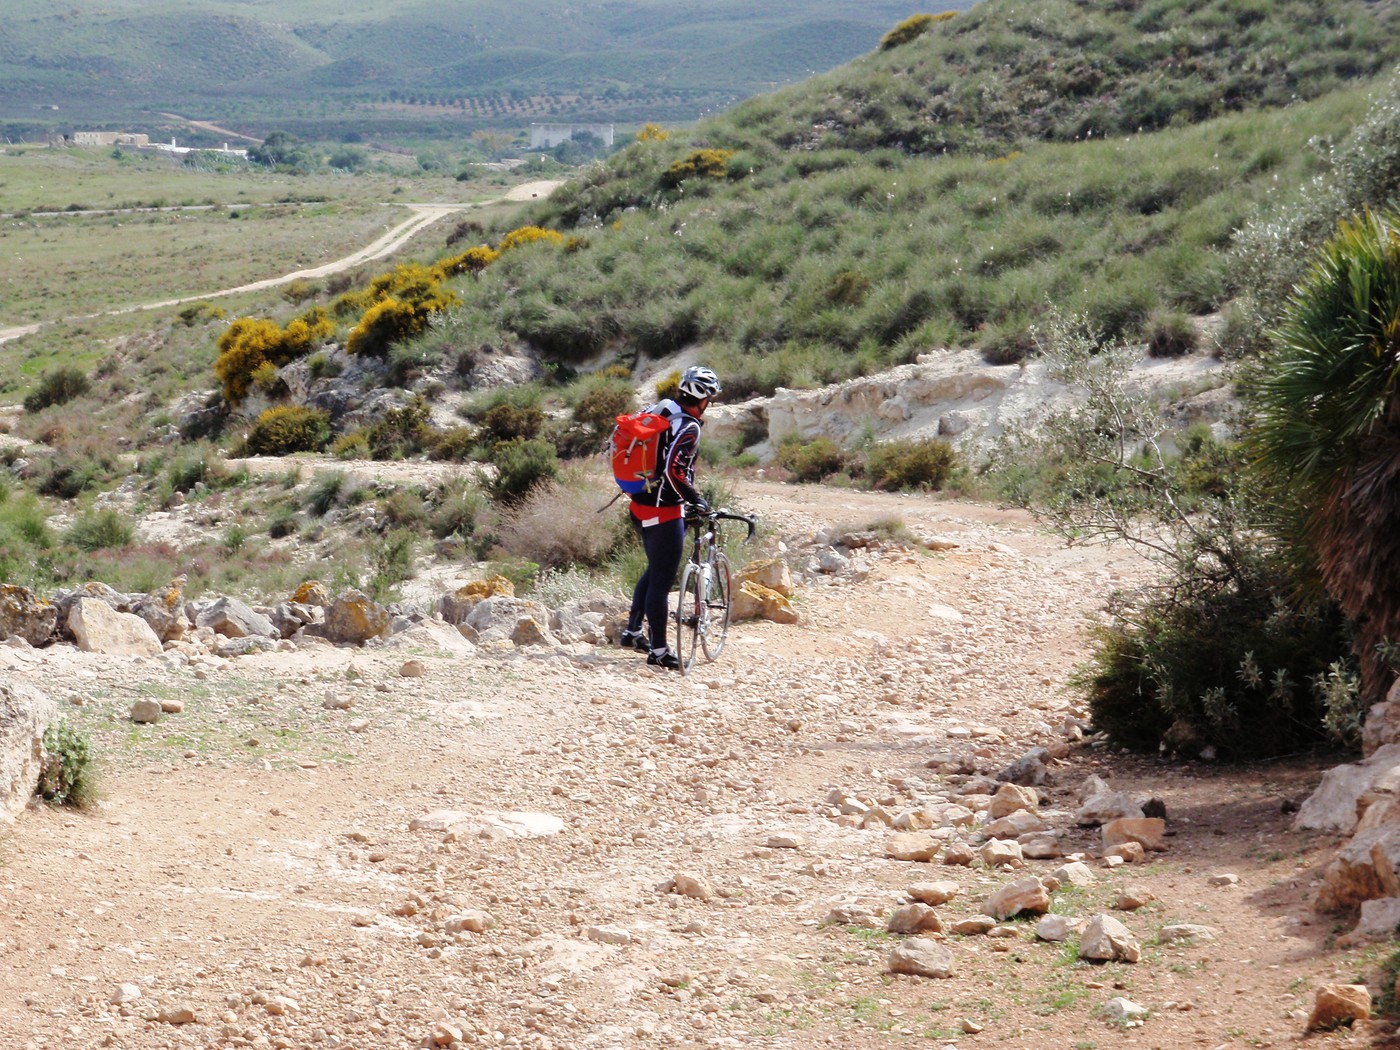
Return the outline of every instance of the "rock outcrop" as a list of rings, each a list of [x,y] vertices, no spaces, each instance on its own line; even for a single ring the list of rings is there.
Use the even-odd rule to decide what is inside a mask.
[[[10,820],[25,807],[35,791],[44,758],[43,739],[44,731],[56,715],[58,704],[41,692],[23,684],[0,682],[0,822]]]
[[[1046,405],[1067,395],[1064,386],[1050,379],[1046,361],[1035,359],[1012,365],[991,365],[975,350],[948,350],[919,355],[918,361],[877,374],[813,390],[778,389],[773,396],[732,405],[717,404],[708,411],[706,421],[707,440],[727,441],[766,430],[766,440],[757,447],[760,453],[768,452],[793,434],[805,440],[821,436],[845,443],[864,438],[872,427],[878,440],[940,437],[966,453],[984,449],[1002,433],[1008,420],[1030,420]],[[1170,391],[1219,377],[1223,388],[1223,363],[1205,354],[1173,359],[1150,358],[1145,351],[1132,370],[1132,380],[1141,390],[1165,398]],[[1172,413],[1183,422],[1219,422],[1230,410],[1229,398],[1198,396]]]

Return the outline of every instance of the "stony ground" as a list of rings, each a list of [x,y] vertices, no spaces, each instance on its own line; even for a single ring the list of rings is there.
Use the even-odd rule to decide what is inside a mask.
[[[1305,797],[1321,772],[1315,763],[1243,769],[1164,765],[1071,741],[1076,699],[1062,685],[1085,650],[1085,626],[1112,588],[1141,578],[1144,567],[1124,551],[1066,549],[1012,513],[927,499],[751,484],[740,491],[795,551],[823,525],[862,526],[889,515],[956,548],[883,552],[864,578],[804,590],[801,625],[740,624],[720,660],[687,678],[648,672],[638,655],[603,649],[591,667],[542,650],[457,656],[384,647],[354,651],[320,646],[180,668],[53,650],[0,649],[3,673],[51,690],[94,735],[103,759],[103,801],[95,811],[31,810],[0,842],[0,1047],[400,1047],[456,1044],[513,1047],[848,1047],[1073,1048],[1291,1045],[1299,1041],[1316,986],[1370,975],[1390,947],[1339,948],[1333,920],[1311,914],[1308,901],[1333,843],[1292,834],[1283,803]],[[933,797],[961,797],[976,773],[995,773],[1035,745],[1062,752],[1040,809],[1068,814],[1089,774],[1167,807],[1167,851],[1115,869],[1100,861],[1098,833],[1059,817],[1067,853],[1083,851],[1097,881],[1056,892],[1054,911],[1071,916],[1116,915],[1143,943],[1139,963],[1081,963],[1070,946],[1037,941],[1033,921],[1004,922],[995,936],[946,936],[956,971],[945,979],[890,975],[886,961],[899,940],[879,922],[918,881],[953,880],[959,895],[937,909],[945,925],[979,913],[986,895],[1026,873],[888,859],[886,827],[831,807],[833,789],[897,814]],[[1216,940],[1160,945],[1156,932],[1170,923],[1204,923],[1221,931]],[[155,726],[134,726],[125,715],[140,696],[184,707]],[[1308,1046],[1372,1046],[1383,1034],[1371,1027],[1309,1036]],[[1103,1008],[1120,996],[1151,1010],[1144,1022],[1112,1021]],[[1152,900],[1135,911],[1113,909],[1126,887]],[[1030,861],[1031,873],[1050,873],[1062,860]]]

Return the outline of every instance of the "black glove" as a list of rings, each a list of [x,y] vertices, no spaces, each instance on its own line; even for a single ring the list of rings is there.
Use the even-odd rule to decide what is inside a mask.
[[[710,514],[711,507],[706,500],[700,499],[687,505],[685,515],[688,518],[695,518]]]

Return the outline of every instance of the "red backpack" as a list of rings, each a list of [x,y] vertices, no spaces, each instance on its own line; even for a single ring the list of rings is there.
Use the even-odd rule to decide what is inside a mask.
[[[663,413],[639,412],[616,417],[616,425],[611,437],[609,448],[614,478],[622,492],[632,495],[649,491],[656,482],[663,461],[671,424],[667,415]]]

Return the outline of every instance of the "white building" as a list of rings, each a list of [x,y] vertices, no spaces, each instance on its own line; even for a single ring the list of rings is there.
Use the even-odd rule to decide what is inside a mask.
[[[530,149],[551,149],[572,139],[575,133],[584,132],[597,137],[606,147],[611,148],[614,143],[614,124],[543,124],[531,123],[530,128]]]

